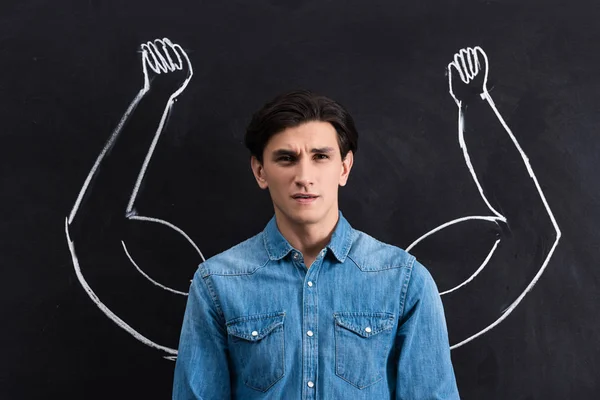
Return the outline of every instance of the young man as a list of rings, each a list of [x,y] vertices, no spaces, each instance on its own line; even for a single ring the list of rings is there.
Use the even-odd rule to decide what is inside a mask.
[[[276,97],[255,114],[247,130],[245,142],[251,153],[251,166],[258,185],[270,192],[275,214],[262,232],[201,264],[191,284],[181,335],[175,373],[173,399],[411,399],[458,399],[442,303],[436,285],[427,270],[412,256],[397,247],[383,243],[351,227],[338,208],[338,187],[346,185],[357,148],[358,136],[352,118],[340,104],[307,91],[295,91]]]

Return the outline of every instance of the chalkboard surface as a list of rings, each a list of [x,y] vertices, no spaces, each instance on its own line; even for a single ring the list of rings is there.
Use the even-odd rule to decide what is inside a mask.
[[[277,93],[305,87],[338,100],[352,113],[360,133],[359,147],[348,185],[340,190],[340,208],[353,226],[385,242],[409,249],[432,273],[443,296],[459,390],[463,399],[594,399],[600,387],[599,249],[600,195],[600,139],[600,6],[594,1],[245,1],[25,1],[0,4],[0,116],[2,121],[0,153],[1,189],[0,252],[2,309],[0,399],[169,398],[178,338],[190,278],[200,262],[260,232],[273,213],[268,193],[257,188],[243,143],[244,129],[254,111]]]

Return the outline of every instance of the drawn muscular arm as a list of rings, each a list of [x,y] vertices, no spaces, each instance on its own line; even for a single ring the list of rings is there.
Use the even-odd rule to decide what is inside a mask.
[[[187,294],[186,289],[175,290],[154,280],[144,272],[148,265],[139,265],[127,244],[128,232],[132,231],[132,225],[143,225],[142,229],[135,229],[136,235],[147,236],[160,242],[164,234],[176,237],[177,246],[188,248],[196,255],[192,261],[182,256],[170,260],[168,267],[174,270],[178,261],[185,260],[191,273],[203,257],[198,248],[186,234],[174,225],[165,221],[139,215],[135,205],[151,158],[174,103],[186,87],[192,76],[192,67],[185,51],[165,38],[146,43],[141,46],[141,56],[143,76],[142,86],[97,158],[82,187],[66,222],[66,234],[78,279],[89,296],[104,313],[122,328],[147,345],[160,349],[170,354],[176,354],[175,343],[170,343],[171,347],[160,345],[134,328],[120,316],[114,305],[104,304],[97,291],[104,289],[98,284],[91,284],[86,279],[100,271],[108,271],[116,277],[125,277],[133,272],[146,284],[150,282],[162,288],[167,295],[178,295],[184,305]],[[132,299],[129,293],[133,289],[126,287],[134,281],[129,277],[126,284],[114,279],[109,297],[122,299],[116,305],[131,304],[133,300],[149,304],[140,298]],[[149,231],[147,225],[155,225],[164,231],[156,236],[156,229]],[[165,306],[167,300],[162,292],[155,297]],[[145,258],[145,263],[154,262],[158,258]],[[161,325],[161,321],[155,321],[156,325]]]
[[[69,216],[69,223],[73,234],[89,229],[97,229],[136,214],[134,207],[136,198],[150,159],[175,99],[185,89],[192,75],[191,65],[184,51],[177,45],[164,39],[142,44],[141,49],[143,80],[142,87],[135,97],[101,152],[88,176]]]
[[[528,159],[525,153],[495,105],[487,88],[489,67],[487,56],[480,47],[461,49],[448,66],[449,90],[458,108],[458,141],[471,176],[490,214],[486,216],[471,216],[456,220],[435,229],[411,244],[410,249],[434,232],[444,234],[455,228],[459,222],[475,221],[484,224],[496,224],[496,240],[490,244],[490,251],[480,264],[473,266],[474,273],[462,283],[441,293],[449,316],[450,333],[454,338],[454,347],[464,344],[494,327],[506,318],[535,284],[546,267],[560,237],[560,231]],[[470,318],[476,328],[469,332],[455,328],[460,324],[451,322],[455,317],[463,325]],[[473,304],[472,308],[464,307],[464,303]]]

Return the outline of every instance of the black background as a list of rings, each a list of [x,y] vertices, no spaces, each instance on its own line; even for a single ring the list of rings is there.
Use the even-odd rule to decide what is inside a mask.
[[[0,5],[0,186],[1,190],[0,253],[2,307],[0,397],[8,399],[59,398],[169,398],[174,364],[140,343],[104,316],[85,293],[75,275],[65,235],[65,220],[92,165],[142,83],[139,44],[166,36],[186,49],[194,68],[194,77],[176,105],[156,151],[140,195],[140,210],[176,224],[191,236],[207,258],[259,232],[273,213],[268,193],[259,190],[249,169],[249,156],[241,141],[251,113],[276,94],[294,88],[308,88],[342,102],[354,116],[361,137],[350,181],[340,192],[340,207],[353,226],[385,242],[404,247],[429,230],[451,219],[488,213],[467,170],[457,139],[456,105],[448,93],[446,66],[458,49],[481,45],[490,59],[490,92],[528,157],[564,236],[538,284],[504,322],[483,336],[451,352],[462,398],[468,399],[595,399],[600,375],[598,233],[600,186],[597,182],[600,75],[600,6],[594,1],[275,1],[59,1],[4,2]],[[451,266],[472,250],[488,253],[489,243],[473,250],[478,238],[465,232],[436,240],[455,240],[443,253],[435,251],[435,244],[423,249],[420,259],[442,258]],[[497,263],[507,270],[519,267],[520,250]],[[165,311],[182,316],[183,307]]]

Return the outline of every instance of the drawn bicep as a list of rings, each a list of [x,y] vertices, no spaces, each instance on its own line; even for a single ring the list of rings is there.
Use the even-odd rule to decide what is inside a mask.
[[[445,224],[438,230],[437,228],[422,236],[407,248],[423,264],[428,268],[435,280],[441,294],[468,283],[487,263],[492,258],[500,240],[500,226],[492,220],[486,219],[473,219],[458,220],[453,223]]]
[[[173,224],[157,219],[142,217],[130,217],[127,224],[127,229],[121,244],[124,252],[131,263],[131,267],[136,269],[151,283],[165,290],[186,295],[193,275],[204,258],[200,250],[187,234]]]

